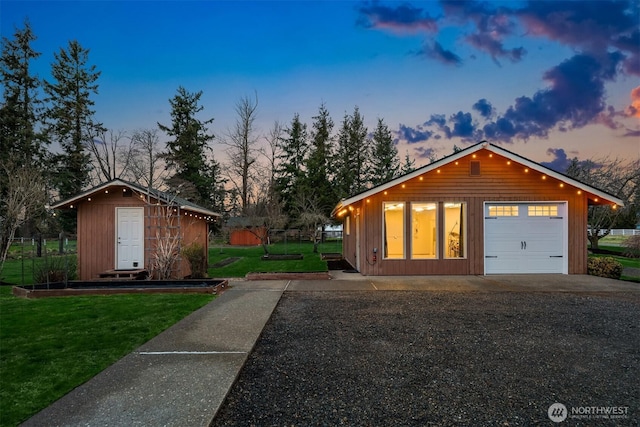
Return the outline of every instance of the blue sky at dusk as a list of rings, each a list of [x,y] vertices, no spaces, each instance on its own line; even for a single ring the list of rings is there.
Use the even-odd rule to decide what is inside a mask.
[[[48,80],[54,53],[74,39],[90,51],[90,61],[100,72],[99,95],[95,97],[96,117],[109,129],[131,131],[169,123],[169,100],[181,85],[191,92],[202,91],[202,119],[215,118],[209,130],[222,137],[235,122],[234,107],[241,97],[259,95],[258,133],[266,134],[276,120],[288,125],[296,112],[309,127],[322,102],[326,105],[338,129],[343,118],[358,106],[371,132],[380,116],[394,133],[401,157],[407,152],[422,166],[430,155],[440,157],[451,153],[454,145],[461,147],[485,139],[539,162],[546,162],[561,169],[568,158],[618,157],[635,159],[640,156],[640,1],[427,2],[283,1],[0,1],[0,28],[2,36],[11,38],[27,17],[37,38],[32,47],[43,54],[34,65],[34,73]],[[223,147],[213,142],[215,156],[224,162]]]

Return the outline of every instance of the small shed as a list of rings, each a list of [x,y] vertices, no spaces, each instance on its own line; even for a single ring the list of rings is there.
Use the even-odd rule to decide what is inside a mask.
[[[343,200],[334,208],[333,215],[344,224],[343,257],[363,275],[470,275],[535,273],[587,274],[587,219],[589,205],[608,205],[612,210],[624,204],[619,198],[541,165],[495,145],[483,141],[407,174]]]
[[[208,226],[222,215],[174,195],[154,189],[147,188],[119,179],[114,179],[54,205],[52,209],[72,209],[77,211],[77,242],[78,276],[81,281],[127,272],[147,272],[153,277],[182,278],[190,274],[189,262],[181,256],[181,249],[194,243],[202,246],[206,256],[208,252]]]
[[[260,236],[264,236],[267,231],[265,227],[257,226],[253,226],[249,218],[243,217],[232,217],[227,220],[226,224],[229,229],[229,244],[232,246],[258,246],[262,244]]]

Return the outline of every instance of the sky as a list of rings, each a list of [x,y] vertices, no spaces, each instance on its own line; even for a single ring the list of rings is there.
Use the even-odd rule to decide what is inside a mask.
[[[640,0],[496,2],[300,1],[26,1],[0,0],[0,34],[10,39],[27,18],[37,38],[32,47],[42,54],[33,64],[34,73],[50,82],[50,67],[56,53],[74,39],[89,50],[89,63],[101,72],[95,103],[96,119],[115,132],[157,128],[157,123],[170,124],[170,100],[181,85],[190,92],[202,91],[200,119],[214,119],[208,130],[217,136],[212,145],[216,159],[224,161],[224,148],[219,142],[236,123],[235,107],[242,97],[258,97],[257,133],[266,136],[276,120],[288,126],[296,113],[310,127],[322,103],[327,107],[338,131],[344,117],[358,107],[371,133],[380,117],[393,133],[401,159],[408,153],[418,166],[452,153],[454,145],[464,148],[483,139],[562,172],[571,159],[640,158]]]

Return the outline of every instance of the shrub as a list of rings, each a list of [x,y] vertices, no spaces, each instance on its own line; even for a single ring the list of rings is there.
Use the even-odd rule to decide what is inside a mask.
[[[64,282],[68,280],[75,280],[77,277],[77,263],[75,257],[67,257],[61,256],[59,257],[51,257],[47,258],[40,264],[36,265],[33,273],[34,283],[45,283]]]
[[[622,273],[623,267],[621,263],[611,257],[602,257],[600,258],[592,257],[588,259],[588,274],[596,276],[616,279],[620,278]]]
[[[193,243],[190,245],[182,248],[182,252],[185,257],[188,261],[190,265],[191,269],[191,273],[190,277],[195,279],[206,278],[207,260],[207,255],[203,246],[197,243]]]
[[[626,248],[623,254],[625,257],[634,258],[640,258],[640,235],[634,235],[629,237],[623,242],[622,241],[622,246]]]

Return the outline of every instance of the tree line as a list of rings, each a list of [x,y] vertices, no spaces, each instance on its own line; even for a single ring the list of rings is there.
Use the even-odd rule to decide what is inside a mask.
[[[4,200],[0,223],[1,248],[5,248],[18,225],[26,225],[32,232],[61,229],[74,233],[75,218],[71,212],[53,218],[43,208],[53,200],[62,200],[76,195],[92,186],[119,178],[147,187],[163,189],[228,216],[245,216],[257,221],[272,221],[280,227],[310,225],[310,221],[326,223],[332,209],[341,198],[357,193],[413,169],[413,164],[408,155],[402,165],[390,130],[381,117],[371,134],[364,124],[364,118],[356,106],[351,114],[345,114],[337,129],[325,105],[321,104],[310,125],[304,124],[297,113],[287,125],[277,121],[264,135],[255,125],[259,105],[258,94],[240,98],[235,106],[235,124],[216,137],[209,129],[214,118],[203,118],[202,91],[191,92],[180,86],[170,101],[170,121],[150,129],[139,129],[129,132],[109,130],[98,118],[94,107],[99,91],[100,72],[90,60],[90,51],[74,39],[55,53],[49,78],[40,78],[33,73],[33,62],[42,54],[32,49],[36,37],[29,22],[25,21],[22,28],[17,28],[12,38],[3,37],[0,76],[3,92],[0,108],[0,197]],[[19,188],[25,193],[24,182],[34,187],[27,206],[16,201],[12,210],[6,204],[11,193]],[[213,148],[214,143],[224,150],[226,161],[221,163]],[[23,176],[21,187],[10,181],[19,175]]]
[[[202,91],[191,92],[180,86],[170,101],[170,122],[150,129],[138,129],[131,132],[109,130],[97,117],[94,107],[101,73],[89,60],[90,51],[74,39],[55,53],[49,79],[41,79],[32,72],[33,62],[42,54],[31,47],[37,37],[26,20],[23,27],[16,29],[12,38],[3,37],[0,61],[0,80],[3,90],[0,111],[0,256],[4,255],[18,226],[26,227],[25,234],[55,230],[75,231],[75,216],[70,211],[54,217],[44,209],[51,201],[69,198],[94,185],[120,177],[145,187],[162,189],[228,216],[240,216],[248,219],[247,224],[271,228],[297,227],[306,230],[313,237],[319,226],[327,223],[332,209],[339,200],[412,171],[414,164],[408,153],[401,162],[392,133],[381,117],[373,130],[369,130],[358,107],[345,114],[336,126],[325,104],[320,105],[310,124],[304,123],[296,112],[289,123],[275,122],[265,133],[256,127],[259,104],[258,94],[241,97],[234,106],[235,122],[218,136],[210,132],[213,117],[203,118]],[[626,165],[607,159],[588,163],[575,160],[566,173],[630,201],[629,208],[615,214],[616,220],[629,225],[637,221],[638,161]],[[225,151],[224,163],[214,155],[213,143]],[[614,224],[609,216],[604,227]]]

